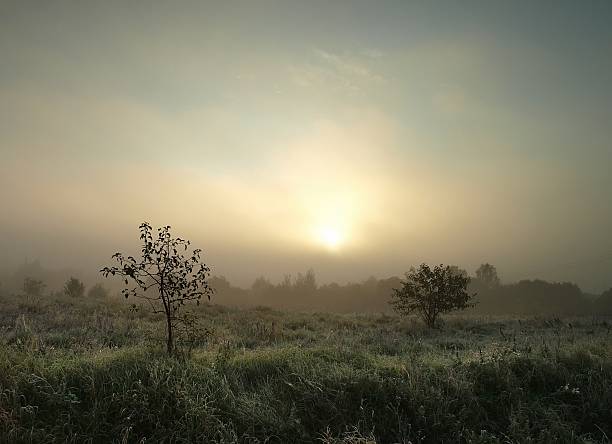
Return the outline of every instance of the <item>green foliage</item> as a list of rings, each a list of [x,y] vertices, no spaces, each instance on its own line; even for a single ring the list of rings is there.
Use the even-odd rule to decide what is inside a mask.
[[[436,265],[433,269],[426,264],[421,264],[418,269],[412,268],[405,276],[405,280],[401,282],[401,288],[394,289],[390,303],[397,312],[403,315],[408,315],[416,312],[420,315],[428,327],[434,327],[440,314],[465,309],[473,305],[471,301],[473,296],[466,291],[470,280],[466,273],[453,266]]]
[[[606,436],[612,436],[612,338],[608,323],[602,319],[506,318],[448,317],[440,329],[429,330],[413,318],[374,314],[286,313],[263,308],[240,310],[205,304],[193,309],[213,328],[213,335],[193,348],[190,358],[163,353],[164,330],[159,317],[138,304],[133,312],[116,299],[74,298],[63,295],[41,299],[39,310],[22,314],[19,299],[0,296],[0,415],[0,442],[62,443],[67,442],[195,442],[394,443],[607,442]]]

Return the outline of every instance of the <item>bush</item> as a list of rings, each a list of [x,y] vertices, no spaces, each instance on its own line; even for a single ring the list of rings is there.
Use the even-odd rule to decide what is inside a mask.
[[[440,314],[465,309],[473,305],[470,300],[474,297],[466,291],[470,280],[466,273],[458,271],[457,267],[437,265],[432,269],[426,264],[421,264],[418,269],[412,268],[405,276],[405,280],[401,282],[401,288],[393,290],[392,299],[390,303],[397,312],[403,315],[408,315],[415,312],[419,314],[429,328],[434,327]]]
[[[88,292],[88,297],[90,298],[94,298],[103,299],[108,297],[109,293],[107,289],[102,284],[98,283],[97,283],[90,288]]]
[[[85,287],[83,283],[77,278],[71,277],[66,283],[64,287],[64,293],[68,296],[75,298],[80,298],[84,296]]]

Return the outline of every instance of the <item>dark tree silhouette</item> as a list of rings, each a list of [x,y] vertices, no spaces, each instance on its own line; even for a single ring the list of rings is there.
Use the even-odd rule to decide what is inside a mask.
[[[429,328],[434,327],[440,314],[467,308],[473,305],[471,301],[474,296],[466,291],[470,279],[466,274],[457,272],[456,267],[440,265],[436,265],[433,269],[426,264],[421,264],[418,269],[412,268],[405,276],[405,280],[401,281],[401,288],[394,288],[390,303],[396,311],[402,315],[407,315],[415,312],[419,314]]]
[[[81,297],[84,295],[85,287],[83,283],[77,278],[72,277],[64,284],[64,292],[67,296],[74,297]]]
[[[304,274],[299,273],[295,279],[294,284],[294,290],[299,294],[306,296],[310,296],[317,290],[317,286],[316,281],[314,270],[310,269]]]
[[[173,238],[170,232],[170,225],[157,229],[157,236],[153,237],[151,225],[145,222],[140,225],[140,240],[142,241],[141,258],[137,259],[131,256],[125,256],[121,253],[116,253],[112,256],[120,266],[105,267],[100,271],[105,277],[118,275],[122,277],[127,288],[121,290],[126,299],[131,296],[143,299],[150,305],[152,312],[164,314],[166,323],[166,342],[168,355],[174,352],[174,332],[181,327],[190,330],[194,329],[194,318],[187,313],[180,314],[181,309],[187,302],[194,302],[198,304],[203,296],[210,298],[214,291],[209,284],[210,268],[200,260],[201,250],[196,248],[187,254],[190,242],[180,238]]]
[[[497,273],[496,267],[488,263],[481,264],[476,271],[476,277],[478,281],[488,289],[499,287],[500,283],[500,280]]]
[[[595,308],[597,314],[603,314],[608,315],[612,314],[612,288],[611,288],[601,294],[596,300],[594,304]]]

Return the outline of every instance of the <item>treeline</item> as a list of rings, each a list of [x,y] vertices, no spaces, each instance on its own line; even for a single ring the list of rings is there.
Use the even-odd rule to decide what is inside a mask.
[[[494,287],[488,287],[475,278],[470,285],[470,289],[477,292],[476,300],[478,304],[472,311],[485,314],[514,314],[518,315],[541,314],[575,315],[594,314],[598,313],[605,314],[612,314],[612,304],[607,308],[601,305],[599,300],[601,296],[595,300],[586,297],[576,284],[566,282],[562,283],[548,282],[541,280],[524,280],[516,283],[501,285]]]
[[[265,306],[286,310],[349,312],[391,312],[389,302],[393,289],[401,287],[401,277],[378,278],[371,277],[361,282],[342,284],[318,284],[313,269],[295,276],[286,275],[281,282],[275,283],[264,277],[257,278],[249,288],[234,287],[224,276],[215,276],[210,279],[210,285],[216,290],[212,302],[216,304],[241,307]],[[526,280],[505,284],[500,281],[495,267],[489,264],[483,264],[474,272],[469,285],[469,291],[476,294],[476,305],[466,313],[491,315],[612,315],[612,288],[599,295],[586,295],[576,284],[567,282],[559,283],[540,280]],[[4,276],[0,288],[14,294],[47,295],[57,293],[101,297],[114,293],[99,283],[81,290],[76,282],[68,280],[59,273],[46,270],[37,262],[24,264],[15,274]],[[455,267],[457,273],[468,274],[465,270]]]
[[[361,282],[341,285],[335,283],[318,285],[313,270],[293,277],[287,274],[280,283],[275,284],[264,277],[257,278],[248,289],[233,287],[225,277],[213,277],[211,283],[217,292],[215,299],[219,304],[238,306],[255,306],[259,305],[282,309],[346,312],[390,312],[389,300],[393,289],[401,287],[401,280],[398,276],[382,279],[371,277]],[[567,282],[559,283],[540,280],[523,280],[517,283],[503,284],[498,277],[496,268],[489,264],[483,264],[476,271],[469,284],[469,291],[476,294],[476,305],[468,310],[467,313],[488,315],[586,315],[591,314],[612,315],[612,288],[597,297],[584,294],[576,284]],[[467,272],[457,267],[456,273],[468,274]]]
[[[216,291],[214,300],[223,305],[242,306],[267,306],[287,310],[305,310],[347,312],[374,312],[389,311],[388,301],[393,289],[399,287],[400,279],[396,277],[384,279],[377,279],[372,277],[360,283],[349,283],[342,286],[336,283],[317,285],[314,271],[310,270],[304,274],[300,273],[294,277],[286,275],[281,283],[275,284],[264,277],[257,278],[249,289],[245,289],[233,286],[223,277],[212,277],[211,284]]]

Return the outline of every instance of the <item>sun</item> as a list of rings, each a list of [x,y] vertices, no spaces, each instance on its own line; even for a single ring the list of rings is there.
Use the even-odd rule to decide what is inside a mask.
[[[336,254],[353,246],[355,221],[357,217],[357,207],[356,198],[348,192],[332,191],[321,189],[319,193],[313,191],[304,197],[304,207],[307,211],[303,226],[307,231],[302,232],[308,235],[303,239],[308,241],[311,247],[326,250],[330,253]]]
[[[319,228],[316,233],[317,240],[323,245],[329,249],[334,251],[340,248],[344,241],[344,236],[342,232],[338,229],[334,227],[325,226]]]

